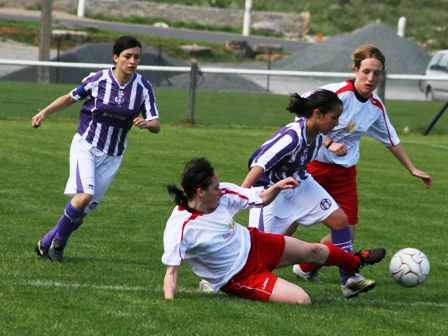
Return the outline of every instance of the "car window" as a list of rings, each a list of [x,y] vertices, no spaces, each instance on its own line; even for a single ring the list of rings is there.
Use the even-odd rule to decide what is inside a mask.
[[[430,69],[435,70],[438,68],[438,64],[443,55],[444,54],[439,52],[434,55],[431,60],[429,66]]]
[[[448,63],[448,53],[444,54],[443,53],[441,60],[437,63],[442,66],[446,66]]]
[[[443,71],[447,71],[448,63],[448,53],[446,52],[441,52],[434,55],[434,56],[430,63],[429,69],[434,70]]]

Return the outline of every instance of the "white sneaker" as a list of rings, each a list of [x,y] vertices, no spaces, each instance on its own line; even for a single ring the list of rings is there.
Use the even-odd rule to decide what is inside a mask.
[[[201,279],[199,283],[199,290],[204,293],[215,293],[215,292],[211,286],[209,282],[203,279]]]
[[[341,289],[344,297],[348,299],[353,298],[357,296],[361,293],[364,293],[372,289],[376,286],[376,281],[366,278],[360,274],[356,274],[349,278],[344,285],[341,285]]]
[[[299,264],[295,264],[292,269],[293,273],[298,277],[303,279],[304,280],[309,281],[313,283],[318,284],[320,283],[320,279],[318,275],[318,271],[316,270],[317,271],[306,272],[302,270]]]

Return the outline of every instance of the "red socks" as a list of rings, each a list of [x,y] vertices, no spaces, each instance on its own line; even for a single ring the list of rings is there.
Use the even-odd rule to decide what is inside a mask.
[[[359,257],[352,254],[338,247],[331,243],[323,243],[329,248],[329,254],[327,259],[323,265],[330,266],[339,266],[347,272],[354,274],[360,262]],[[322,266],[312,263],[301,263],[300,268],[305,272],[309,272],[314,271],[320,268]]]
[[[324,265],[329,266],[335,265],[339,266],[349,273],[354,274],[360,263],[359,257],[352,254],[338,247],[331,243],[323,243],[329,248],[329,254],[327,259]]]

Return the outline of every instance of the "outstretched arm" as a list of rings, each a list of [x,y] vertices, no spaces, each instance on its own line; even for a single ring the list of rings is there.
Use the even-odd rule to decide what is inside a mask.
[[[40,126],[43,121],[47,116],[47,115],[58,111],[64,108],[73,104],[76,100],[72,98],[69,94],[66,94],[56,99],[46,107],[38,112],[37,114],[32,117],[32,126],[36,128]]]
[[[432,177],[425,172],[420,170],[415,167],[401,144],[400,144],[393,146],[389,147],[389,149],[392,153],[397,159],[411,174],[412,175],[422,180],[422,181],[426,186],[431,187],[432,183]]]
[[[299,182],[292,177],[289,177],[279,181],[265,190],[260,194],[261,199],[263,203],[263,206],[267,205],[272,202],[275,198],[280,192],[281,191],[287,189],[292,189],[298,186]]]
[[[167,300],[173,300],[175,295],[177,282],[177,266],[168,266],[166,270],[166,273],[164,279],[164,298]]]

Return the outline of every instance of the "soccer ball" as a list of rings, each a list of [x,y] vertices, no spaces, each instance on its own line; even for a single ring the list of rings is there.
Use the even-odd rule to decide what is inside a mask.
[[[430,270],[430,266],[429,261],[425,254],[419,250],[414,248],[404,248],[395,253],[390,262],[389,270],[393,278],[401,285],[405,287],[414,287],[424,282]]]

